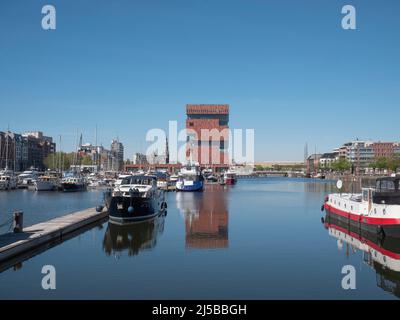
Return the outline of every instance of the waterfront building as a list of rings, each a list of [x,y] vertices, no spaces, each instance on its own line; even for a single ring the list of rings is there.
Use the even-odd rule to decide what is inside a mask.
[[[366,168],[375,158],[373,145],[373,141],[363,141],[357,140],[344,144],[347,146],[347,150],[346,159],[351,163],[357,168]]]
[[[394,156],[400,156],[400,144],[393,142],[384,142],[364,141],[356,140],[345,143],[340,147],[333,150],[333,152],[337,154],[337,158],[346,159],[352,164],[354,168],[363,169],[367,168],[372,162],[381,157],[390,158]]]
[[[28,166],[28,154],[27,141],[19,134],[13,133],[9,131],[5,132],[0,132],[0,169],[6,167],[15,171],[21,171],[25,170]]]
[[[317,153],[309,155],[306,162],[306,173],[309,174],[317,173],[319,168],[320,160],[322,155],[320,154],[316,154]]]
[[[123,144],[116,140],[112,140],[111,145],[111,150],[106,149],[102,146],[93,145],[89,143],[81,144],[78,148],[78,158],[82,159],[81,158],[89,156],[91,159],[91,165],[87,164],[79,167],[92,172],[96,172],[100,170],[105,171],[122,171],[124,167],[123,159],[124,155],[124,149]]]
[[[396,144],[392,142],[374,142],[372,145],[372,146],[374,153],[374,157],[376,158],[383,157],[390,158],[394,156],[397,144]]]
[[[122,143],[117,140],[112,140],[111,144],[112,164],[112,171],[122,171],[124,167],[124,148]]]
[[[147,156],[145,154],[139,153],[135,153],[133,156],[132,160],[132,164],[137,165],[147,165],[148,163]]]
[[[27,140],[28,156],[28,167],[32,167],[41,170],[45,170],[44,159],[50,154],[56,152],[56,145],[51,137],[46,136],[45,137],[41,131],[35,131],[31,132],[26,132],[21,135]]]
[[[326,168],[330,168],[333,162],[339,159],[339,153],[337,152],[333,152],[329,153],[326,153],[322,154],[319,160],[319,163],[321,167]]]
[[[42,132],[39,131],[35,132],[27,132],[21,135],[9,131],[5,132],[0,132],[0,168],[4,168],[7,167],[15,171],[23,171],[33,167],[40,170],[45,170],[44,160],[48,155],[56,151],[56,145],[51,137],[44,136]]]
[[[187,157],[192,159],[199,163],[202,168],[210,168],[216,171],[221,171],[229,168],[230,161],[228,152],[229,142],[229,104],[188,104],[186,107],[186,113],[187,117],[186,121],[187,139],[188,144],[187,151]],[[207,129],[210,135],[203,135]]]

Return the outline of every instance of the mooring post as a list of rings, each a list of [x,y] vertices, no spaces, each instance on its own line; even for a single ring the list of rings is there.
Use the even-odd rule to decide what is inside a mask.
[[[23,212],[21,211],[15,211],[13,215],[14,216],[13,225],[13,231],[14,233],[18,233],[23,231]]]

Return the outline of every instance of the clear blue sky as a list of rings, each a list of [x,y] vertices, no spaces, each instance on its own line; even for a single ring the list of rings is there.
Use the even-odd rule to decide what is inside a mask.
[[[98,127],[98,141],[108,147],[112,138],[118,137],[125,145],[127,158],[135,151],[144,151],[146,130],[153,128],[166,128],[169,120],[177,120],[184,126],[186,103],[227,103],[231,105],[230,127],[235,128],[255,128],[256,160],[302,160],[305,141],[309,141],[309,150],[328,151],[349,139],[399,140],[400,96],[400,1],[356,0],[341,1],[331,0],[223,0],[59,1],[9,0],[0,2],[0,130],[6,130],[9,124],[11,131],[39,130],[54,137],[62,133],[65,150],[72,150],[78,129],[83,135],[85,142],[94,142],[96,123]],[[57,30],[44,32],[41,27],[41,7],[46,4],[54,4],[57,11]],[[346,31],[341,28],[341,7],[350,3],[357,8],[357,31]]]

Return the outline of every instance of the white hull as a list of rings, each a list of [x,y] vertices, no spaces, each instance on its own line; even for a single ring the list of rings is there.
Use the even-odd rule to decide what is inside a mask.
[[[325,200],[324,207],[326,211],[335,215],[341,220],[351,225],[369,232],[376,233],[382,236],[388,236],[400,238],[400,205],[399,178],[382,178],[377,180],[377,189],[365,188],[364,187],[361,194],[340,193],[330,194]]]

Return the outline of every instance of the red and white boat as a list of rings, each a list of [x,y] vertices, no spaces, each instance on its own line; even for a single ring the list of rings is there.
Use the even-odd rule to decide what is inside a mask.
[[[236,184],[237,180],[236,172],[232,171],[233,170],[229,170],[224,173],[224,183],[227,185],[232,185]]]
[[[382,236],[400,237],[400,177],[387,177],[376,180],[376,188],[363,188],[361,194],[338,193],[328,195],[325,200],[324,207],[327,212],[335,215],[343,221],[347,222],[351,225]]]

